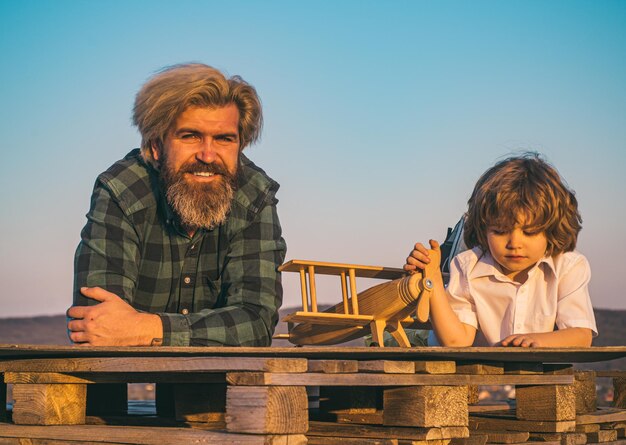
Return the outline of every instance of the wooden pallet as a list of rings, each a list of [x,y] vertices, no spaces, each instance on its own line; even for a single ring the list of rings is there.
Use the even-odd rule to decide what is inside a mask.
[[[8,383],[13,385],[13,411],[0,410],[0,444],[108,443],[113,444],[191,443],[292,444],[348,444],[481,445],[496,443],[527,443],[530,439],[569,445],[582,445],[583,435],[586,443],[621,443],[626,411],[597,409],[590,401],[596,397],[591,373],[575,373],[570,365],[548,365],[535,361],[516,361],[501,355],[502,361],[485,360],[483,353],[447,351],[452,360],[399,360],[408,357],[424,358],[424,354],[368,354],[368,348],[345,348],[343,358],[335,359],[336,347],[325,358],[317,347],[312,355],[305,350],[282,354],[282,348],[242,348],[243,354],[237,355],[237,348],[223,348],[219,354],[191,353],[176,354],[164,347],[162,355],[144,354],[144,348],[82,348],[51,350],[13,348],[4,358],[0,346],[0,398]],[[157,383],[156,416],[132,417],[127,412],[126,387],[127,383]],[[517,408],[512,412],[501,405],[490,407],[469,404],[478,385],[515,385],[518,393]],[[309,396],[314,396],[319,403],[311,408]]]

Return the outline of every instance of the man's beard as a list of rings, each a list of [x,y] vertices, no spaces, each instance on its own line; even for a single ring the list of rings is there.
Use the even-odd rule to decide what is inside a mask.
[[[167,201],[179,217],[183,228],[194,230],[201,228],[211,229],[223,223],[228,215],[236,188],[237,178],[237,173],[232,174],[224,167],[215,163],[207,164],[200,162],[189,163],[182,165],[178,171],[173,170],[164,156],[161,163],[161,180],[165,188]],[[192,173],[204,172],[222,175],[209,182],[198,182],[188,181],[184,178],[186,173]]]

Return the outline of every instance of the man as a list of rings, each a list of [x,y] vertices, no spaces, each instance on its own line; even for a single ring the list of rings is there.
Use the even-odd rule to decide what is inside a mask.
[[[176,346],[215,345],[269,346],[277,321],[277,311],[282,301],[282,289],[278,267],[284,260],[286,248],[277,214],[275,194],[279,186],[241,153],[246,146],[258,140],[262,125],[261,104],[254,88],[237,76],[227,78],[217,70],[203,64],[187,64],[170,67],[157,74],[146,83],[136,96],[133,121],[142,135],[141,149],[135,149],[98,177],[91,199],[91,206],[75,257],[74,304],[68,311],[69,338],[77,344],[115,346],[170,345]]]

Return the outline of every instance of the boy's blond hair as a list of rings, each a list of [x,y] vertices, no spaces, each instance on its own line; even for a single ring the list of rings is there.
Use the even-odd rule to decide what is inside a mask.
[[[577,207],[577,201],[573,191],[566,186],[555,168],[542,159],[538,153],[531,152],[519,156],[511,157],[497,163],[483,174],[478,181],[468,202],[464,235],[465,242],[469,248],[479,246],[484,252],[488,252],[487,233],[489,228],[507,231],[519,223],[518,218],[523,217],[524,228],[531,232],[544,232],[547,239],[546,257],[574,250],[581,227],[582,220]]]

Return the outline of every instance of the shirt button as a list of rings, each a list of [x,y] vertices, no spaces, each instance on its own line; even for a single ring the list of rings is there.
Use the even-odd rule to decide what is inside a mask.
[[[188,276],[185,276],[183,280],[185,284],[190,284],[191,280],[192,279]]]
[[[182,309],[181,312],[181,314],[186,315],[189,313],[189,310],[185,308],[186,309]]]

